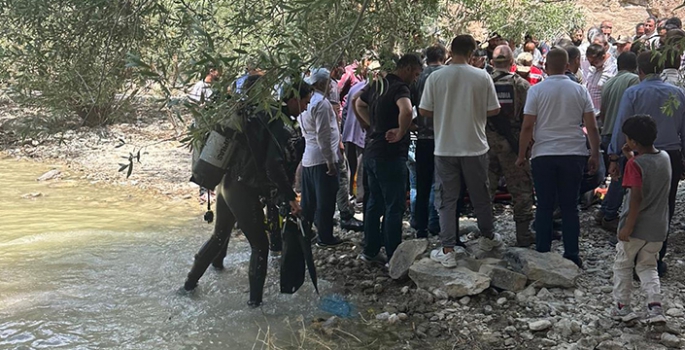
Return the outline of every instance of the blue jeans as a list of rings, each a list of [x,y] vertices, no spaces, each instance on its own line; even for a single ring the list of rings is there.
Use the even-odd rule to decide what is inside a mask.
[[[432,232],[440,232],[439,216],[434,204],[435,193],[434,188],[435,177],[434,170],[434,140],[430,139],[419,139],[416,144],[415,157],[415,174],[416,178],[415,182],[416,194],[416,208],[412,208],[412,227],[418,230],[428,230]]]
[[[384,240],[388,259],[390,259],[402,239],[402,219],[406,206],[406,189],[407,173],[406,158],[386,159],[364,159],[364,170],[367,177],[369,190],[368,195],[368,201],[365,212],[364,229],[364,237],[365,243],[364,254],[371,257],[376,256],[379,252]],[[385,218],[382,223],[384,229],[381,229],[381,217]]]
[[[580,227],[578,207],[579,191],[588,157],[582,156],[542,156],[534,158],[531,162],[534,184],[537,200],[536,218],[535,222],[537,252],[549,252],[551,248],[553,225],[553,214],[557,201],[561,210],[562,216],[562,232],[565,251],[563,256],[577,263],[579,256],[579,241]]]
[[[330,243],[335,241],[333,233],[334,222],[333,217],[335,212],[336,202],[336,197],[339,186],[338,176],[331,176],[327,174],[328,168],[326,164],[309,167],[303,167],[302,172],[302,186],[301,199],[302,215],[307,225],[315,224],[318,232],[319,241],[323,243]]]
[[[429,212],[427,225],[418,218],[417,204],[423,206],[424,200],[418,201],[422,197],[418,195],[419,189],[418,191],[417,171],[417,164],[409,161],[407,163],[410,179],[410,202],[411,220],[410,218],[411,227],[417,230],[428,229],[428,231],[437,233],[440,231],[439,216],[434,204],[435,197],[434,186],[434,176],[431,182],[427,207]]]
[[[621,181],[616,179],[612,179],[601,205],[601,210],[604,214],[604,218],[608,220],[613,220],[618,218],[620,208],[622,204],[624,192]],[[601,139],[601,147],[604,152],[608,154],[608,145],[610,144],[612,135],[603,135]],[[620,156],[618,164],[622,173],[625,167],[626,161],[624,157]],[[611,163],[609,162],[606,164],[607,170]],[[608,161],[608,156],[606,158]]]
[[[594,174],[587,174],[587,167],[584,171],[583,178],[579,192],[580,195],[582,195],[589,191],[593,191],[597,188],[603,183],[605,179],[606,169],[605,163],[603,157],[599,157],[598,171]]]
[[[620,177],[619,179],[612,179],[606,194],[602,202],[601,209],[604,214],[604,218],[609,221],[612,220],[617,219],[619,215],[619,210],[622,204],[624,196],[624,191]],[[623,173],[627,162],[625,157],[621,156],[618,161],[618,165],[621,173]]]

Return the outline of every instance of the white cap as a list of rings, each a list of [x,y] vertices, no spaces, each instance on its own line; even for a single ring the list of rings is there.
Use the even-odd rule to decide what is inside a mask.
[[[330,79],[330,72],[328,69],[324,68],[311,69],[309,77],[305,78],[305,82],[311,85],[314,85],[319,82],[325,80]]]

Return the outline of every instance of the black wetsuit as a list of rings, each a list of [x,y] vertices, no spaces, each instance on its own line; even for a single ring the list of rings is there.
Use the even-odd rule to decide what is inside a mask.
[[[289,155],[286,150],[292,134],[281,119],[274,112],[270,113],[263,111],[248,117],[244,131],[247,141],[245,145],[252,156],[252,161],[244,166],[235,166],[230,168],[217,190],[216,220],[214,233],[197,254],[184,286],[186,290],[193,290],[209,265],[213,263],[217,267],[222,267],[230,234],[236,222],[247,238],[252,249],[248,273],[250,288],[249,304],[255,306],[261,304],[267,269],[269,243],[261,198],[272,198],[275,194],[283,202],[294,200],[296,196],[292,188],[292,180],[294,176]]]

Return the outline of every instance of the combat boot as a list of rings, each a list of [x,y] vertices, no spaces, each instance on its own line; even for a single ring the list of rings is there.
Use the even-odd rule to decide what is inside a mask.
[[[529,220],[524,222],[516,222],[516,245],[519,247],[528,247],[535,243],[535,235],[530,229],[530,224]]]

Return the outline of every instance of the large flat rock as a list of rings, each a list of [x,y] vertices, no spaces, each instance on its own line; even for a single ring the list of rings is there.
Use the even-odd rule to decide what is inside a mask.
[[[409,272],[409,277],[416,283],[419,288],[429,290],[438,288],[447,293],[450,298],[454,299],[469,295],[475,295],[479,294],[490,287],[490,277],[470,270],[462,267],[454,268],[446,268],[439,263],[433,261],[429,258],[425,258],[411,265]]]
[[[391,278],[396,279],[404,277],[408,274],[409,269],[416,259],[418,257],[426,251],[428,247],[428,241],[424,239],[416,239],[402,242],[395,251],[389,263],[389,274]]]
[[[581,271],[574,263],[558,254],[552,252],[542,253],[525,248],[510,248],[505,253],[504,258],[510,265],[514,271],[524,274],[533,282],[538,282],[539,286],[550,287],[560,287],[569,288],[574,287],[577,279],[580,275]]]

